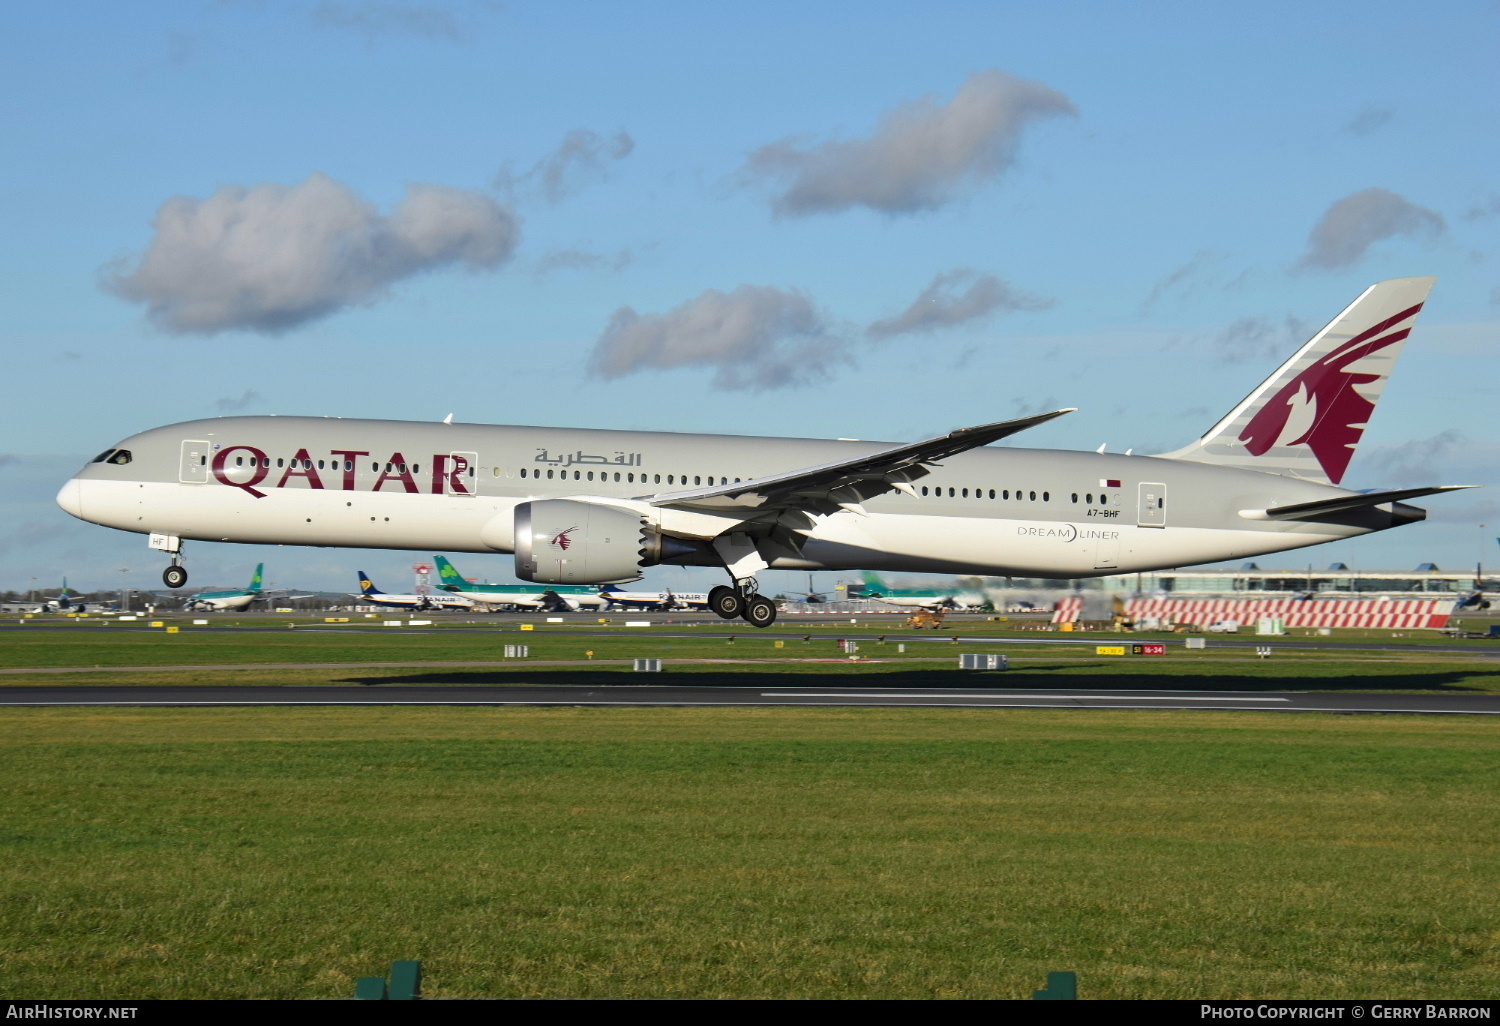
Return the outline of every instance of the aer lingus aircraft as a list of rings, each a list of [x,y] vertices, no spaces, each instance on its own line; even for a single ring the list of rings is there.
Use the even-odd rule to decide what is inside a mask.
[[[872,572],[865,572],[862,596],[879,599],[887,603],[900,606],[933,610],[940,609],[961,609],[976,608],[983,605],[987,599],[981,594],[955,587],[949,588],[893,588],[887,585],[880,576]]]
[[[498,607],[502,606],[553,611],[570,611],[582,608],[599,609],[606,604],[597,587],[558,585],[553,586],[476,584],[463,577],[443,555],[435,555],[435,563],[439,573],[442,590],[469,600],[477,605]]]
[[[515,573],[526,582],[573,585],[626,582],[658,564],[721,566],[731,582],[709,593],[713,612],[767,627],[777,608],[757,591],[756,574],[768,568],[946,573],[1069,579],[1252,557],[1381,531],[1425,519],[1425,511],[1402,501],[1462,485],[1362,491],[1341,486],[1350,460],[1434,278],[1404,278],[1374,284],[1196,441],[1169,453],[1147,456],[986,446],[1072,411],[1064,410],[969,428],[906,445],[877,442],[275,416],[219,418],[154,428],[116,443],[64,485],[56,500],[68,513],[95,523],[144,534],[172,559],[162,578],[172,588],[186,583],[181,547],[188,540],[514,554]]]
[[[184,601],[183,608],[187,610],[205,610],[214,611],[241,610],[246,608],[263,597],[262,584],[264,563],[258,564],[247,589],[232,589],[203,591],[191,596]]]

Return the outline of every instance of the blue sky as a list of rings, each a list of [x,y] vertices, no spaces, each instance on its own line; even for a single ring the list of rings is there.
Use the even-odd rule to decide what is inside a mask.
[[[1421,273],[1440,279],[1350,472],[1351,486],[1496,482],[1493,430],[1500,328],[1500,8],[1493,3],[1153,4],[810,4],[426,3],[395,0],[9,5],[0,16],[0,107],[7,158],[0,167],[0,338],[8,369],[0,453],[0,585],[154,586],[160,566],[139,538],[77,523],[51,504],[59,483],[111,441],[150,426],[229,412],[360,416],[903,439],[1067,404],[1081,411],[1027,435],[1025,445],[1165,451],[1195,437],[1372,280]],[[209,277],[191,240],[160,229],[164,203],[201,213],[216,194],[228,209],[317,218],[335,207],[384,257],[277,251],[306,301]],[[1429,499],[1429,523],[1309,553],[1366,567],[1470,564],[1500,529],[1500,492]],[[347,588],[357,567],[404,586],[411,555],[199,544],[190,555],[194,583],[239,583],[262,558],[273,581],[301,588]],[[673,325],[716,294],[763,319],[735,350],[701,356],[674,348]],[[981,151],[938,168],[899,126],[924,120],[990,132]],[[1374,197],[1332,256],[1309,239],[1342,200]],[[929,288],[956,301],[944,322],[880,335]],[[464,572],[508,581],[508,558],[469,556]],[[708,578],[664,570],[652,580],[684,587]],[[960,125],[966,96],[984,109]],[[414,197],[439,205],[424,221]]]

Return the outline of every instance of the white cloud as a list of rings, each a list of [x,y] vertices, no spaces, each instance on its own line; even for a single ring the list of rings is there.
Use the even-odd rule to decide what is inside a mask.
[[[1310,233],[1306,252],[1298,265],[1305,268],[1335,269],[1353,266],[1375,242],[1398,236],[1416,237],[1441,235],[1446,229],[1446,221],[1437,212],[1421,207],[1396,194],[1382,188],[1369,188],[1337,200],[1325,212]]]
[[[621,271],[633,261],[635,255],[626,247],[611,255],[574,247],[545,254],[536,261],[534,271],[539,276],[545,276],[560,270],[596,270]]]
[[[1487,221],[1500,217],[1500,194],[1490,194],[1482,200],[1474,202],[1463,216],[1465,221]]]
[[[1366,136],[1386,126],[1393,119],[1394,113],[1391,108],[1367,104],[1358,111],[1355,115],[1344,127],[1345,132],[1360,136]]]
[[[971,75],[946,104],[929,96],[907,103],[885,114],[873,136],[851,140],[831,139],[814,144],[790,137],[761,147],[751,154],[744,169],[749,178],[778,183],[781,190],[772,202],[776,215],[793,216],[839,211],[862,205],[891,215],[933,210],[999,177],[1014,162],[1022,131],[1036,120],[1051,116],[1077,114],[1069,98],[1042,84],[994,69]]]
[[[228,397],[220,398],[214,402],[214,408],[222,414],[233,413],[242,411],[257,403],[261,402],[263,397],[257,392],[252,389],[248,389],[238,398]]]
[[[650,369],[663,370],[684,367],[713,367],[712,386],[723,389],[759,391],[806,384],[827,377],[835,365],[851,362],[845,343],[832,333],[825,317],[804,293],[743,284],[728,294],[712,289],[664,314],[639,314],[628,306],[616,311],[594,347],[589,371],[598,378],[613,379]]]
[[[1313,335],[1306,322],[1288,313],[1280,322],[1264,317],[1244,317],[1235,321],[1222,331],[1207,340],[1221,362],[1232,364],[1274,358],[1285,359]]]
[[[930,332],[984,319],[1000,310],[1038,310],[1051,306],[1053,301],[1017,290],[998,277],[965,267],[938,274],[901,315],[872,323],[867,330],[870,335],[881,338],[916,332]],[[954,288],[966,283],[968,287],[961,293]]]
[[[610,163],[624,159],[634,150],[635,142],[623,129],[608,140],[587,129],[575,129],[567,134],[558,148],[522,174],[516,174],[508,163],[502,167],[495,180],[496,188],[511,195],[530,183],[537,183],[546,199],[555,204],[577,193],[588,184],[604,180],[608,177]]]
[[[385,216],[346,186],[320,173],[293,187],[274,183],[222,187],[207,199],[179,196],[164,202],[154,222],[156,233],[143,255],[103,268],[102,285],[125,299],[146,304],[149,319],[169,332],[207,334],[236,329],[273,333],[287,330],[352,305],[370,305],[402,279],[454,264],[481,271],[496,268],[511,256],[519,235],[517,215],[481,193],[438,185],[413,184],[391,214]]]

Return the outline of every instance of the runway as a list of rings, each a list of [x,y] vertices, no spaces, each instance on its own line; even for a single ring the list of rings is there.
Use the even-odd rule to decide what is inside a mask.
[[[963,688],[796,687],[550,686],[354,686],[8,687],[0,690],[0,706],[33,707],[458,706],[787,707],[861,707],[1168,710],[1199,709],[1299,712],[1500,715],[1500,695],[1138,690]]]

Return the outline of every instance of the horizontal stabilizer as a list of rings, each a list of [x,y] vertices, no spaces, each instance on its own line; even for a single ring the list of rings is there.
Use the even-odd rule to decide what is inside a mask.
[[[1261,510],[1241,510],[1240,515],[1246,519],[1268,521],[1300,520],[1344,511],[1402,501],[1423,496],[1476,487],[1471,485],[1458,486],[1436,486],[1360,493],[1313,501],[1279,506]]]

